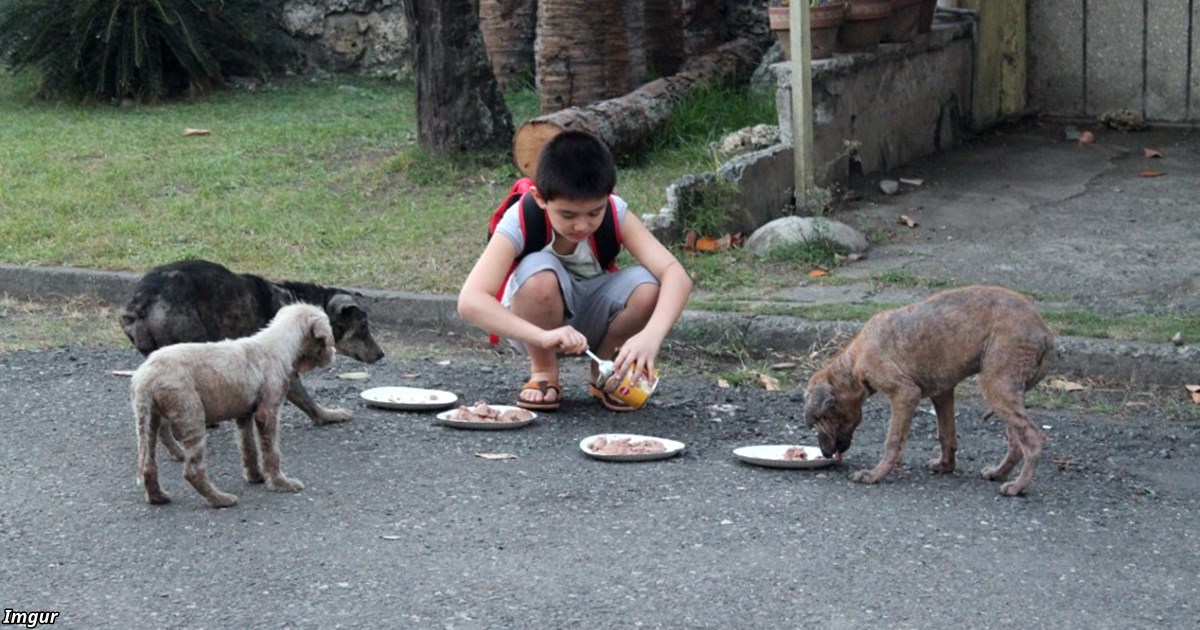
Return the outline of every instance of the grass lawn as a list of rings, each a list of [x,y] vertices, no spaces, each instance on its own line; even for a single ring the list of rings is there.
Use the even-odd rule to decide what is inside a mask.
[[[412,86],[343,76],[319,81],[300,80],[262,90],[219,93],[202,102],[129,107],[89,106],[34,101],[26,77],[0,74],[0,262],[137,271],[189,256],[213,259],[242,272],[340,285],[454,294],[484,243],[487,218],[518,174],[508,155],[479,154],[442,158],[424,156],[416,148],[415,96]],[[771,99],[719,94],[707,96],[642,154],[622,159],[618,190],[636,212],[652,212],[664,206],[666,185],[679,176],[713,167],[706,145],[728,131],[775,118]],[[509,102],[517,126],[537,114],[536,93],[510,93]],[[208,129],[211,135],[184,137],[185,128]]]

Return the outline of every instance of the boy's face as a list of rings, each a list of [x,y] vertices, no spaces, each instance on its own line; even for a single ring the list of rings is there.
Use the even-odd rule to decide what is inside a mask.
[[[552,228],[558,237],[577,243],[585,240],[601,226],[608,202],[608,197],[590,200],[568,199],[557,199],[547,202],[535,191],[535,199],[542,208],[546,210]]]

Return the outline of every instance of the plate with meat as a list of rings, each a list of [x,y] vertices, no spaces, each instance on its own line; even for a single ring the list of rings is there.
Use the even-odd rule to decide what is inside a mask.
[[[538,416],[534,412],[514,406],[502,405],[490,405],[483,401],[476,401],[472,406],[461,405],[455,409],[442,412],[437,415],[438,420],[445,426],[463,429],[496,430],[513,429],[525,426],[531,423]]]
[[[799,445],[760,445],[740,447],[734,450],[734,455],[743,461],[755,465],[778,468],[821,468],[835,464],[839,460],[823,457],[820,447]]]
[[[398,386],[396,387],[378,387],[363,391],[360,395],[369,405],[386,409],[407,410],[431,410],[448,408],[454,405],[459,398],[449,391]]]
[[[583,452],[593,458],[612,461],[645,461],[669,458],[683,451],[686,445],[678,441],[663,438],[634,434],[610,433],[590,436],[580,441],[580,447]]]

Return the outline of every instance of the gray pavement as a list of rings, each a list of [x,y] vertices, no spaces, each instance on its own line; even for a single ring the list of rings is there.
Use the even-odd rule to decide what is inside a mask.
[[[885,176],[921,179],[921,186],[904,185],[896,197],[878,194],[877,177],[851,182],[864,196],[834,216],[871,234],[888,234],[889,239],[872,247],[866,258],[836,270],[844,282],[831,286],[801,279],[793,286],[761,296],[776,305],[835,303],[906,303],[933,291],[879,286],[870,278],[891,273],[961,283],[1000,284],[1035,296],[1041,309],[1090,312],[1110,315],[1195,316],[1200,310],[1200,133],[1176,129],[1129,133],[1096,129],[1097,142],[1087,146],[1068,139],[1061,124],[1026,124],[996,131]],[[1063,337],[1055,372],[1124,384],[1174,386],[1200,379],[1200,340],[1186,340],[1184,345]],[[688,311],[672,335],[677,340],[708,346],[736,341],[740,350],[759,357],[779,350],[801,355],[857,328],[854,324],[803,320],[787,317]],[[124,303],[138,274],[0,265],[0,293],[23,298],[91,293],[117,306]],[[452,297],[362,289],[376,325],[466,332],[472,329],[457,318]],[[915,229],[898,224],[900,214],[917,220]],[[1157,149],[1163,157],[1146,158],[1145,148]]]
[[[1136,398],[1105,408],[1035,406],[1030,413],[1051,438],[1027,497],[1005,498],[978,471],[1004,454],[1004,430],[976,396],[958,401],[959,469],[949,476],[926,473],[922,463],[936,452],[935,422],[923,404],[901,467],[878,486],[852,483],[848,473],[874,465],[882,450],[888,404],[874,396],[843,466],[809,471],[765,469],[738,462],[731,450],[749,444],[813,442],[798,416],[802,398],[795,388],[718,387],[712,374],[675,363],[646,409],[626,416],[608,413],[582,393],[586,362],[567,362],[565,408],[516,431],[459,431],[437,425],[432,414],[381,410],[362,404],[361,390],[386,384],[448,389],[466,400],[510,401],[525,374],[522,360],[442,338],[429,356],[393,356],[367,367],[340,356],[333,367],[304,378],[321,403],[350,407],[353,421],[317,428],[290,406],[284,410],[281,445],[285,470],[307,484],[300,494],[277,494],[241,481],[233,432],[228,423],[210,431],[208,467],[215,484],[240,496],[237,507],[213,511],[183,481],[179,465],[162,458],[160,476],[174,503],[147,506],[134,476],[136,451],[127,379],[113,374],[142,360],[131,348],[61,348],[0,354],[0,608],[61,613],[54,627],[75,628],[713,628],[820,627],[837,628],[1180,628],[1200,625],[1197,509],[1200,504],[1200,425]],[[1195,212],[1196,139],[1186,134],[1120,136],[1086,148],[1059,142],[1053,130],[996,136],[901,171],[926,183],[895,197],[866,199],[839,219],[890,228],[898,211],[922,223],[838,272],[851,277],[898,269],[924,277],[1004,284],[1036,294],[1044,308],[1105,310],[1114,313],[1195,313]],[[732,343],[761,356],[800,354],[854,328],[853,324],[688,311],[672,338],[708,346]],[[1194,382],[1198,363],[1194,348],[1063,338],[1062,371],[1167,383]],[[92,293],[113,304],[123,304],[137,275],[7,266],[0,268],[0,291],[20,297]],[[452,298],[366,290],[377,328],[472,333],[454,316]],[[577,446],[585,436],[614,430],[683,440],[687,450],[667,461],[620,464],[590,460]],[[836,288],[802,283],[763,300],[904,303],[923,291],[878,288],[863,280]],[[1159,178],[1138,178],[1138,145],[1154,141],[1165,153]],[[338,378],[366,369],[369,381]],[[515,459],[485,460],[479,454],[512,454]]]

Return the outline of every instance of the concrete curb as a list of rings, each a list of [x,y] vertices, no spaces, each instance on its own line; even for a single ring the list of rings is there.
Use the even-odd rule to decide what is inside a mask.
[[[712,348],[722,348],[760,359],[773,351],[807,355],[826,346],[846,342],[861,326],[856,322],[823,322],[791,317],[697,311],[686,311],[670,336],[670,340]],[[1200,347],[1073,337],[1063,337],[1058,340],[1059,354],[1052,373],[1079,378],[1096,378],[1108,382],[1134,386],[1177,386],[1200,379]],[[24,300],[91,295],[118,308],[128,300],[141,273],[113,272],[57,267],[34,267],[0,264],[0,294]],[[360,292],[374,324],[381,326],[404,327],[464,334],[478,330],[457,317],[454,296],[346,288]]]

